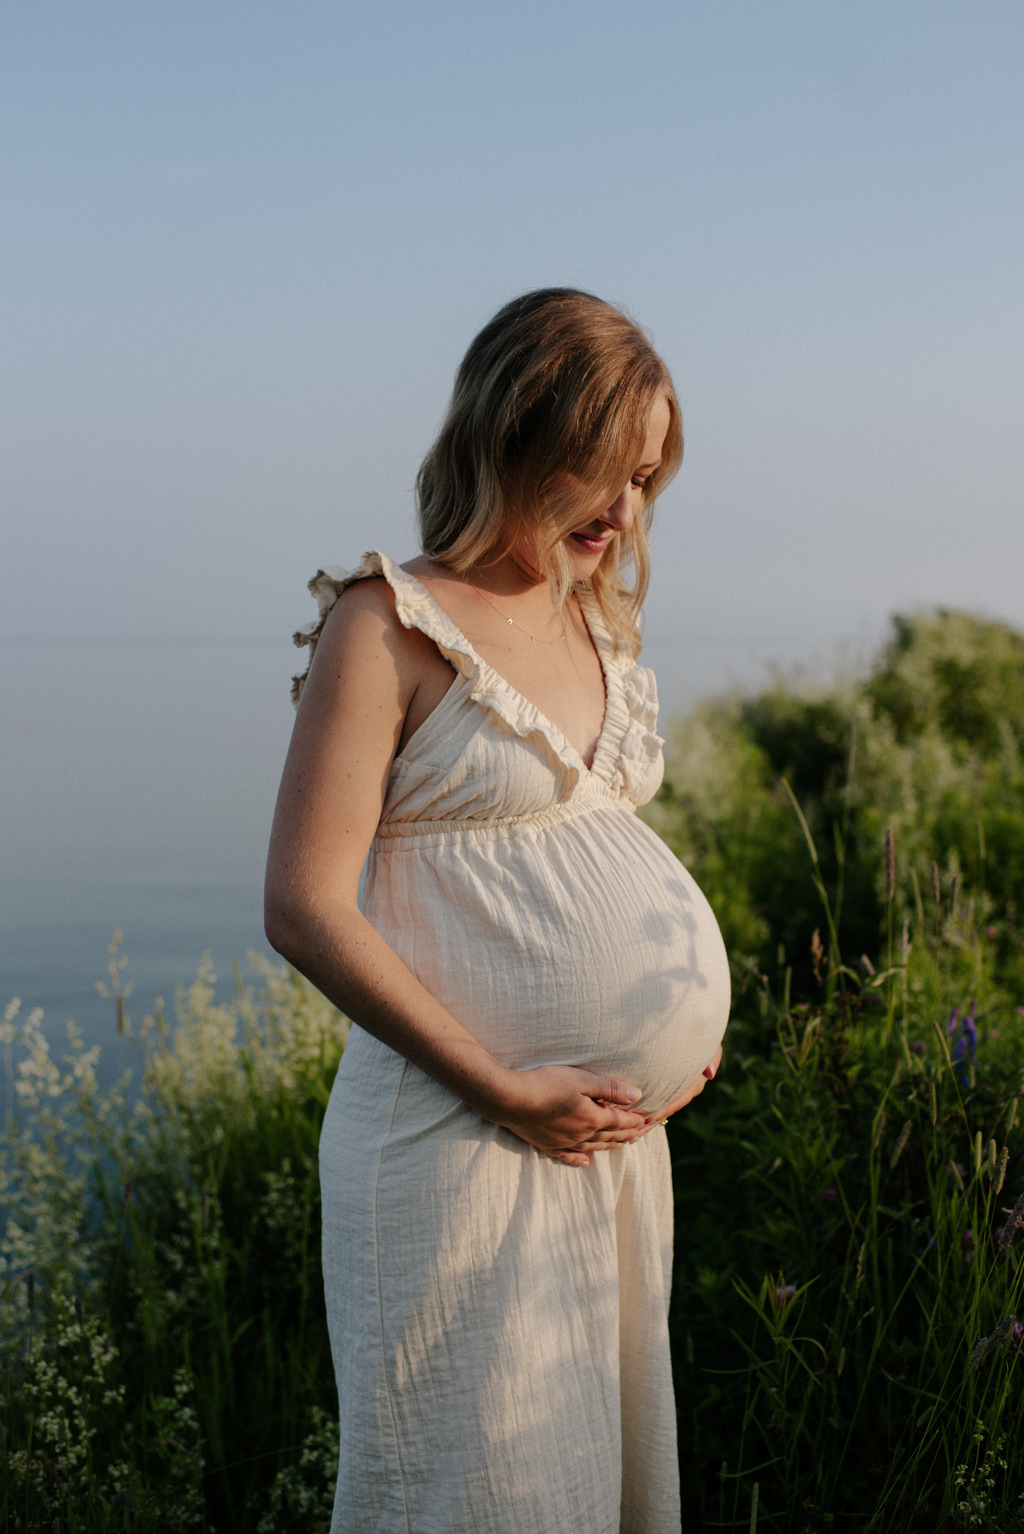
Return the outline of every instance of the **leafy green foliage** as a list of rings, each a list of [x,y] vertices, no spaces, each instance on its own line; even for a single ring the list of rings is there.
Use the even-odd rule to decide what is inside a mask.
[[[1024,1059],[1020,831],[1024,809],[1024,641],[999,625],[943,614],[901,622],[867,683],[808,700],[778,686],[757,699],[713,701],[676,729],[667,787],[651,818],[689,863],[724,922],[738,989],[738,1021],[726,1041],[726,1065],[712,1088],[670,1126],[676,1176],[678,1251],[672,1321],[678,1370],[682,1467],[698,1527],[790,1531],[1018,1530],[1024,1527],[1024,1280],[1019,1255],[1024,1214]],[[887,826],[897,853],[890,873],[882,851]]]
[[[1024,1211],[1024,1137],[1019,1109],[1024,1082],[1024,1042],[1013,1000],[986,974],[986,939],[967,928],[947,929],[862,986],[853,981],[819,1004],[783,1008],[761,993],[776,1048],[732,1059],[698,1105],[672,1125],[679,1239],[673,1321],[678,1365],[684,1482],[701,1490],[703,1527],[746,1528],[754,1482],[759,1485],[759,1527],[785,1534],[797,1528],[896,1531],[938,1528],[955,1507],[953,1471],[970,1460],[977,1423],[1008,1463],[996,1484],[1006,1523],[976,1526],[1015,1528],[1024,1478],[1024,1327],[1024,1277],[1012,1228]],[[935,1016],[936,993],[963,994],[970,987],[985,1018],[973,1057],[966,1032]]]
[[[812,836],[842,952],[827,954],[831,965],[876,953],[888,918],[917,920],[933,884],[932,862],[947,900],[974,898],[978,915],[1001,928],[1004,962],[1021,963],[1018,916],[1024,907],[1024,638],[1005,627],[956,613],[895,619],[893,636],[866,681],[808,697],[779,684],[757,697],[712,699],[671,730],[666,784],[646,817],[693,871],[719,917],[735,969],[739,1020],[757,1022],[745,999],[747,977],[791,969],[794,995],[808,999],[818,994],[810,946],[816,927],[829,949],[826,919],[802,832],[783,779],[798,801]],[[885,827],[892,827],[900,854],[896,899],[890,911],[880,853]]]

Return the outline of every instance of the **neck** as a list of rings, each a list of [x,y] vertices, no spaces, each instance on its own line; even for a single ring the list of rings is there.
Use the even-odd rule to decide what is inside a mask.
[[[526,564],[512,552],[493,562],[475,567],[464,576],[468,583],[498,597],[517,598],[536,593],[550,592],[550,585],[545,575],[538,570]]]

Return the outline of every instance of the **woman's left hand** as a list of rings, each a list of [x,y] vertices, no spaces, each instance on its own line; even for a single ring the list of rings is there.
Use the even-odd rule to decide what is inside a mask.
[[[704,1069],[700,1077],[659,1112],[650,1114],[647,1119],[647,1128],[644,1133],[664,1122],[700,1095],[709,1081],[713,1079],[719,1070],[722,1058],[722,1047],[719,1046],[713,1058]]]

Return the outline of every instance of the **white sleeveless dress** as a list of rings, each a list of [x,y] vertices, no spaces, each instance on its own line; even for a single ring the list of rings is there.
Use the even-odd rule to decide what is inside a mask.
[[[667,1327],[672,1241],[672,1192],[664,1129],[578,1169],[553,1161],[479,1116],[404,1058],[354,1024],[327,1110],[320,1144],[325,1289],[340,1407],[340,1467],[331,1534],[674,1534],[681,1528],[675,1422]],[[383,555],[371,552],[354,572],[321,570],[311,583],[321,616],[295,639],[312,647],[337,596],[354,580],[383,574],[394,592],[399,621],[428,635],[456,670],[455,682],[395,760],[365,876],[364,914],[425,987],[500,1060],[515,1069],[548,1063],[586,1064],[638,1083],[645,1109],[660,1108],[701,1073],[723,1036],[729,1009],[729,971],[717,923],[690,874],[633,812],[655,793],[663,774],[654,676],[616,648],[589,593],[579,599],[606,676],[606,715],[591,769],[562,734],[480,657],[423,586]]]

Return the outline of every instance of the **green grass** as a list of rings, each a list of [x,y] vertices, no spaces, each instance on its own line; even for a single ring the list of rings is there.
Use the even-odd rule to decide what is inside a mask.
[[[713,1089],[672,1128],[677,1195],[677,1276],[673,1310],[685,1485],[693,1486],[703,1528],[746,1529],[756,1484],[759,1529],[779,1530],[1019,1529],[1024,1473],[1021,1331],[1024,1239],[1008,1236],[1024,1211],[1020,1094],[1024,1083],[1024,1043],[1013,1001],[986,975],[988,939],[967,927],[938,930],[882,975],[847,977],[819,1002],[784,1007],[764,987],[760,997],[775,1048],[732,1055]],[[971,995],[978,1020],[977,1055],[954,1059],[962,1031],[948,1032],[948,1014]],[[978,1472],[990,1450],[1007,1462],[983,1495]],[[965,1521],[946,1523],[959,1508]]]

